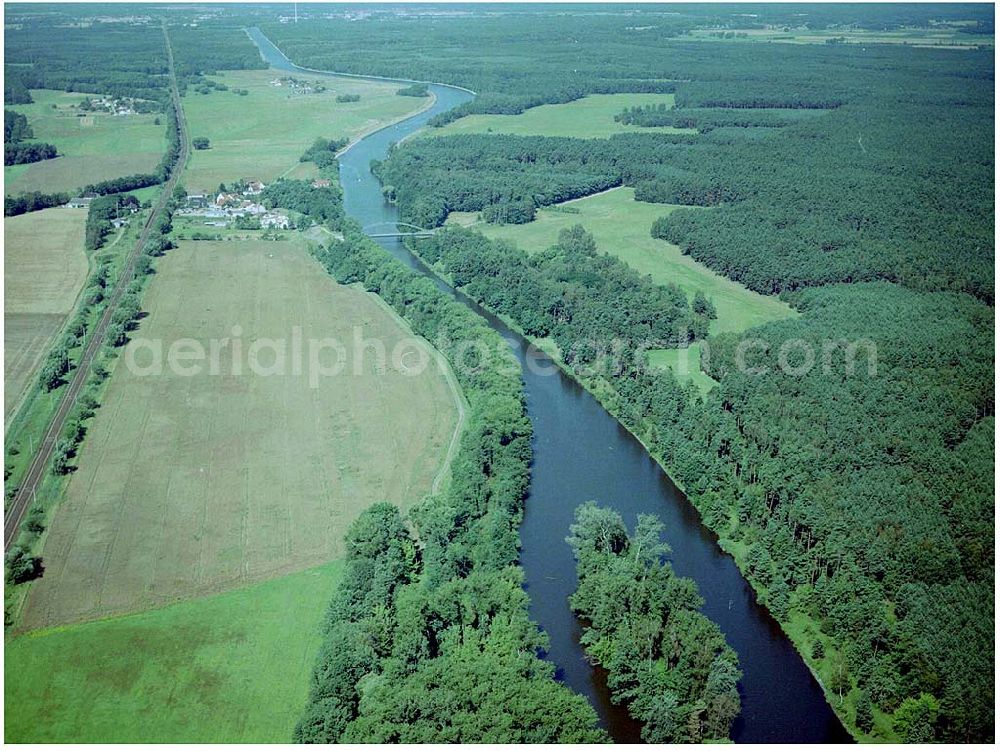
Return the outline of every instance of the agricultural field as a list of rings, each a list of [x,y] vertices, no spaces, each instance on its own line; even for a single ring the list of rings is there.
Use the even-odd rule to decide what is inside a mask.
[[[560,230],[579,224],[594,235],[599,249],[616,256],[642,274],[648,274],[659,284],[674,283],[689,295],[700,290],[712,301],[719,315],[712,324],[711,333],[738,332],[768,322],[794,316],[794,310],[776,297],[758,294],[714,272],[681,252],[680,248],[650,235],[651,223],[678,207],[635,201],[633,188],[619,188],[539,210],[535,221],[522,225],[496,225],[477,222],[477,214],[453,212],[447,222],[467,225],[475,224],[476,229],[489,237],[508,239],[528,251],[545,249],[555,243]]]
[[[366,292],[336,284],[295,240],[226,242],[183,242],[161,261],[143,302],[147,316],[115,369],[44,542],[45,575],[31,586],[19,627],[26,630],[142,610],[306,569],[341,557],[344,527],[364,508],[382,499],[408,507],[438,484],[458,426],[458,395],[435,364],[416,375],[404,373],[400,363],[412,362],[418,349],[434,362],[433,354]],[[311,340],[333,337],[346,348],[346,366],[337,377],[310,377]],[[199,374],[188,374],[188,360],[171,369],[167,355],[172,342],[191,337],[209,352],[217,340],[217,369],[202,360]],[[264,341],[258,357],[251,358],[251,344],[266,337],[284,343],[287,359],[282,373],[275,373],[276,350]],[[136,347],[138,338],[163,345],[163,375],[151,375],[152,349]],[[378,347],[404,353],[382,366],[375,361]],[[337,356],[332,348],[319,353],[320,362],[330,367]],[[296,345],[302,354],[302,368],[296,368]]]
[[[192,137],[208,137],[210,149],[193,152],[184,179],[188,192],[213,191],[220,183],[242,178],[270,181],[279,176],[308,177],[316,173],[312,163],[299,163],[299,157],[317,137],[333,139],[354,137],[425,106],[429,100],[396,96],[398,86],[346,78],[316,77],[300,74],[300,80],[320,81],[327,90],[317,93],[294,93],[289,86],[276,86],[271,83],[289,74],[273,70],[243,70],[226,72],[210,78],[225,85],[230,89],[202,94],[190,87],[183,101]],[[345,94],[360,94],[360,101],[337,103],[336,96]],[[246,96],[237,95],[232,89],[247,90]]]
[[[692,382],[702,394],[706,394],[717,382],[701,370],[700,362],[702,346],[702,342],[696,342],[685,348],[679,348],[656,350],[648,352],[648,363],[653,367],[670,369],[680,382]]]
[[[53,192],[72,192],[88,184],[127,175],[154,171],[166,149],[165,116],[153,114],[137,114],[120,116],[98,112],[83,113],[77,106],[86,98],[86,94],[32,89],[33,104],[5,106],[27,116],[35,140],[54,144],[61,155],[55,159],[4,167],[5,194],[10,195],[28,191]]]
[[[439,136],[470,133],[488,133],[543,136],[560,136],[582,138],[604,138],[623,132],[696,133],[695,129],[681,129],[670,127],[657,127],[647,128],[615,122],[614,117],[627,107],[665,104],[668,108],[674,106],[674,94],[651,94],[629,93],[625,94],[592,95],[564,104],[549,104],[531,108],[518,115],[469,115],[440,128],[428,128],[423,133],[428,136]]]
[[[342,567],[338,561],[281,578],[139,614],[16,636],[5,644],[5,736],[9,743],[167,742],[208,743],[235,742],[288,742],[306,699],[309,673],[320,643],[320,622]]]
[[[10,417],[27,386],[31,383],[55,336],[74,307],[87,275],[88,263],[84,248],[85,209],[53,208],[4,219],[4,299],[4,415]]]
[[[967,34],[960,31],[961,24],[943,24],[926,28],[905,28],[881,30],[849,29],[817,29],[782,27],[759,29],[728,29],[724,31],[708,29],[694,29],[688,32],[687,38],[710,41],[758,41],[809,44],[843,43],[852,44],[889,44],[942,49],[973,49],[981,45],[991,46],[996,42],[993,34]]]

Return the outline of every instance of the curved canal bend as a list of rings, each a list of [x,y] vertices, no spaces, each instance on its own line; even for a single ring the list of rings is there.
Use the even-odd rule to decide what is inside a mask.
[[[557,677],[591,701],[605,726],[617,742],[637,742],[639,729],[609,698],[602,670],[590,666],[579,644],[581,628],[566,601],[575,587],[575,562],[565,539],[577,505],[590,498],[616,509],[631,527],[639,513],[657,514],[665,524],[675,572],[695,580],[705,601],[703,613],[720,625],[729,644],[737,651],[744,676],[740,685],[742,711],[732,730],[737,742],[850,742],[850,738],[825,700],[820,687],[779,626],[760,605],[730,556],[721,551],[713,534],[703,526],[696,510],[645,450],[591,395],[559,370],[541,375],[538,367],[552,364],[533,355],[533,368],[525,368],[526,341],[492,315],[439,280],[396,239],[380,238],[379,243],[407,266],[431,278],[441,288],[475,310],[510,343],[522,367],[528,412],[534,427],[532,479],[521,530],[523,566],[532,617],[548,633],[551,644],[546,656],[557,667]],[[369,170],[370,161],[384,159],[390,146],[420,128],[432,117],[472,98],[469,91],[430,83],[437,100],[430,109],[360,139],[339,157],[346,212],[366,227],[384,223],[375,233],[398,220],[397,209],[384,201],[379,183]],[[267,62],[276,68],[301,73],[324,74],[293,65],[256,27],[248,32]]]

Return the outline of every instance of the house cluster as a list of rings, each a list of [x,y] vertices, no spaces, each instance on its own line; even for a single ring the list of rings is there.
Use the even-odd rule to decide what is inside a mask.
[[[95,192],[85,192],[70,199],[65,205],[68,208],[89,208],[92,202],[100,196]],[[125,212],[125,216],[119,215],[111,219],[111,223],[116,229],[129,225],[131,220],[127,217],[138,212],[136,205],[128,204],[126,208],[120,208]]]
[[[229,226],[230,221],[240,218],[258,219],[262,228],[287,229],[290,225],[288,217],[278,212],[269,210],[256,199],[263,191],[266,186],[259,181],[243,181],[234,191],[220,191],[214,198],[207,194],[189,194],[186,198],[185,205],[176,211],[180,215],[204,218],[207,226],[222,227]]]
[[[100,196],[95,192],[85,192],[78,196],[72,197],[66,205],[69,208],[88,208],[94,199],[98,198]]]
[[[301,80],[291,77],[282,77],[271,80],[270,85],[274,87],[286,87],[290,89],[292,94],[308,94],[319,93],[326,91],[326,87],[318,82],[312,82]]]
[[[136,115],[140,110],[149,110],[149,103],[140,106],[139,100],[129,97],[122,98],[105,96],[86,98],[79,104],[79,109],[85,112],[101,112],[108,113],[118,116]]]

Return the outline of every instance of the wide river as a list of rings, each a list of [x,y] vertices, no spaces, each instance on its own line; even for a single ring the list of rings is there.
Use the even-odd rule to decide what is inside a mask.
[[[645,448],[573,380],[533,354],[531,368],[525,367],[526,341],[485,310],[441,282],[395,238],[379,238],[380,245],[409,267],[430,277],[437,285],[484,317],[510,344],[522,366],[528,412],[534,428],[532,479],[522,527],[522,564],[531,601],[530,615],[548,633],[551,645],[545,657],[556,666],[558,678],[591,701],[605,727],[617,742],[638,742],[638,727],[609,698],[603,672],[589,664],[579,643],[580,625],[566,602],[575,587],[575,562],[565,539],[577,505],[591,499],[616,509],[631,527],[639,514],[657,514],[666,526],[666,539],[673,551],[671,561],[677,573],[695,580],[705,601],[703,612],[720,626],[729,644],[737,651],[744,676],[740,686],[742,712],[733,727],[736,742],[850,742],[850,738],[825,700],[821,689],[784,633],[757,600],[730,556],[719,548],[716,538],[701,522],[697,511],[646,452]],[[371,235],[394,231],[397,209],[384,201],[378,180],[370,173],[370,161],[384,159],[390,146],[424,126],[429,118],[472,98],[471,92],[449,86],[430,84],[437,101],[428,110],[360,139],[339,158],[346,212],[360,222]],[[321,74],[295,66],[256,27],[249,32],[267,62],[278,70]]]

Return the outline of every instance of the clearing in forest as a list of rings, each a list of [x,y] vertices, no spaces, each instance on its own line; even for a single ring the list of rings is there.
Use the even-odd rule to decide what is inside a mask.
[[[591,95],[568,103],[543,105],[529,109],[518,115],[477,114],[464,117],[441,128],[429,128],[422,132],[430,137],[469,133],[485,133],[586,138],[605,138],[619,133],[632,132],[661,133],[698,133],[693,129],[681,129],[670,127],[643,127],[616,122],[614,117],[625,108],[664,104],[669,108],[674,107],[674,94],[623,94]]]
[[[228,90],[213,89],[205,95],[190,86],[183,101],[192,138],[208,137],[210,149],[194,151],[184,176],[184,183],[189,192],[211,192],[223,183],[242,178],[270,181],[279,176],[313,177],[317,168],[311,163],[300,163],[299,158],[318,136],[329,139],[353,138],[368,130],[404,116],[426,105],[429,100],[395,95],[400,85],[272,70],[226,71],[210,79],[227,86]],[[340,95],[359,95],[361,100],[354,102],[336,102]],[[288,81],[289,76],[306,85],[294,85]],[[316,82],[325,88],[322,92],[315,89]]]
[[[26,116],[35,140],[56,145],[60,157],[33,163],[4,167],[5,194],[10,195],[33,191],[47,193],[76,191],[88,184],[133,174],[154,172],[166,149],[166,116],[162,114],[142,114],[114,115],[108,112],[84,112],[78,107],[84,99],[98,96],[47,90],[31,90],[33,104],[5,106]]]
[[[469,225],[475,223],[475,228],[489,237],[510,240],[529,252],[545,249],[555,244],[560,230],[579,224],[594,236],[598,249],[616,256],[642,274],[649,274],[657,284],[674,283],[690,296],[700,290],[714,303],[719,316],[711,325],[711,333],[738,332],[772,321],[795,316],[794,310],[775,296],[760,295],[717,273],[683,253],[680,247],[650,236],[653,221],[681,207],[635,201],[633,188],[619,188],[538,210],[535,221],[522,225],[500,225],[477,223],[477,214],[453,211],[447,222]]]
[[[88,264],[84,248],[84,226],[87,212],[83,209],[53,208],[7,218],[4,222],[4,379],[4,415],[9,418],[25,390],[33,381],[54,337],[61,329],[68,313],[74,309],[78,295],[86,279]]]
[[[542,250],[555,244],[560,230],[579,224],[594,236],[598,249],[618,257],[640,273],[650,275],[656,284],[674,283],[690,296],[701,290],[715,305],[718,316],[711,324],[710,333],[739,332],[765,323],[797,315],[792,308],[775,296],[760,295],[717,273],[683,253],[679,247],[651,236],[650,231],[654,220],[680,207],[635,201],[633,188],[617,188],[608,191],[539,210],[534,221],[521,225],[496,225],[479,222],[477,213],[453,212],[448,219],[449,223],[471,225],[489,237],[510,240],[529,252]],[[686,350],[663,350],[650,353],[650,364],[671,368],[679,379],[692,381],[705,393],[716,383],[698,368],[700,350],[693,347]]]
[[[320,624],[342,566],[337,562],[265,582],[139,614],[19,635],[5,643],[5,739],[15,743],[288,743],[306,700],[310,674],[320,642]]]
[[[370,504],[386,499],[405,508],[429,492],[443,464],[458,423],[455,393],[424,341],[415,338],[367,292],[335,283],[297,241],[246,241],[242,242],[184,242],[160,261],[142,306],[149,312],[115,368],[44,542],[45,575],[31,586],[20,626],[29,629],[141,610],[308,568],[341,557],[345,526]],[[342,373],[310,382],[310,339],[337,339],[347,351]],[[205,357],[197,374],[186,374],[190,360],[170,368],[167,355],[173,343],[189,337],[210,354],[213,340],[219,342],[216,373]],[[141,368],[152,367],[152,349],[135,347],[139,340],[162,344],[163,374],[144,374]],[[277,353],[264,338],[285,343],[285,366],[280,373],[269,372]],[[419,359],[418,350],[433,363],[416,376],[403,371]],[[402,355],[380,367],[376,353],[381,346],[391,355],[399,342]],[[334,349],[323,349],[319,360],[330,367],[338,355]],[[297,326],[304,367],[294,368]]]

